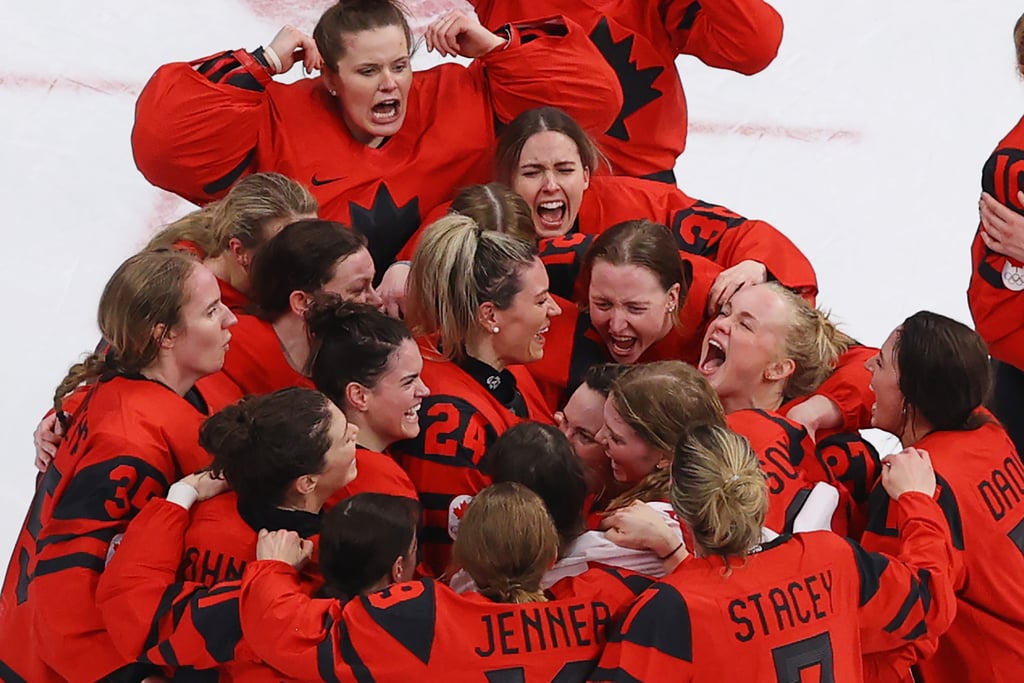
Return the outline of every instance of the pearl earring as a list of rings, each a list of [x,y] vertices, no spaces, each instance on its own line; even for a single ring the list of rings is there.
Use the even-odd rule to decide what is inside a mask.
[[[332,97],[336,97],[337,95],[337,94],[336,90],[332,89],[330,89],[329,92]]]
[[[491,333],[497,334],[500,332],[500,328],[498,326],[494,326],[491,331],[493,332]]]

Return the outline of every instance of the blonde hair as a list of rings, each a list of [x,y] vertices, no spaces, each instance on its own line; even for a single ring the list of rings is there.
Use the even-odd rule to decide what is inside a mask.
[[[465,355],[464,344],[478,326],[478,311],[481,304],[491,301],[498,310],[506,310],[522,287],[521,272],[536,259],[537,250],[534,244],[506,234],[482,230],[474,220],[464,216],[445,216],[427,228],[416,250],[408,279],[407,321],[415,335],[437,335],[441,352],[447,359],[460,359]]]
[[[451,213],[472,218],[483,231],[491,230],[508,234],[525,241],[535,241],[536,235],[531,210],[523,198],[505,185],[498,183],[491,183],[468,186],[460,190],[453,201],[450,209]]]
[[[680,361],[660,361],[630,367],[612,384],[609,397],[619,415],[649,446],[662,452],[670,459],[679,443],[694,426],[709,424],[725,427],[724,409],[716,393],[694,367]],[[670,482],[668,469],[655,469],[634,486],[611,501],[607,510],[623,507],[636,500],[647,501],[666,500]]]
[[[693,429],[677,448],[672,468],[671,504],[678,515],[691,529],[695,540],[706,554],[743,557],[760,541],[768,504],[767,484],[757,457],[746,438],[717,425],[705,425]]]
[[[550,515],[541,498],[527,487],[515,482],[504,482],[489,486],[475,496],[465,512],[453,550],[453,560],[463,567],[476,583],[481,594],[497,602],[506,603],[546,602],[540,580],[557,557],[558,535]]]
[[[784,355],[795,363],[795,370],[787,379],[783,388],[784,401],[812,393],[832,374],[840,357],[855,342],[851,337],[840,331],[830,319],[828,313],[813,307],[803,298],[777,282],[763,284],[783,300],[789,313],[789,319],[784,340]]]
[[[180,322],[180,310],[186,302],[185,287],[187,279],[198,264],[192,257],[177,251],[151,251],[138,253],[126,260],[114,273],[103,290],[98,307],[98,326],[109,347],[104,353],[94,352],[70,368],[54,394],[54,407],[58,416],[62,416],[61,406],[64,398],[79,385],[110,372],[138,373],[157,359],[163,339]],[[161,334],[156,334],[158,326],[162,326]]]
[[[161,249],[179,249],[193,253],[199,258],[205,258],[214,251],[218,251],[219,247],[210,229],[211,219],[217,203],[212,203],[204,207],[193,211],[167,225],[150,239],[143,251],[153,251]]]
[[[231,239],[237,238],[246,249],[261,246],[269,237],[264,232],[268,221],[286,219],[294,220],[316,214],[319,208],[316,200],[305,187],[288,177],[276,172],[264,172],[247,176],[238,182],[225,197],[214,205],[210,220],[210,231],[216,247],[207,255],[214,257],[226,250]]]

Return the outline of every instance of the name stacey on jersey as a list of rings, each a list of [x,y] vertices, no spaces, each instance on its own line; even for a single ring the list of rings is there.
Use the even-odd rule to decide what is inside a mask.
[[[765,592],[754,593],[741,599],[734,599],[727,605],[731,620],[740,627],[733,635],[739,642],[748,642],[757,635],[767,636],[818,620],[825,619],[834,615],[834,607],[832,597],[833,578],[831,569],[820,573],[793,580],[786,584],[774,587]]]
[[[605,603],[597,601],[587,601],[573,604],[545,603],[509,606],[508,610],[481,615],[475,652],[479,657],[489,657],[493,655],[512,655],[559,648],[586,647],[603,643],[612,620],[611,610]]]

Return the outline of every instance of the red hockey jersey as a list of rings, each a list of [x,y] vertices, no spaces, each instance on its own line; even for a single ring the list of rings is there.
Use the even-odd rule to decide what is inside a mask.
[[[323,506],[326,511],[341,501],[360,493],[376,493],[410,498],[418,501],[418,494],[406,471],[389,454],[371,450],[360,446],[356,452],[356,457],[358,474],[354,480],[334,494]]]
[[[987,249],[981,237],[980,224],[972,245],[973,268],[968,289],[968,301],[977,331],[985,340],[992,356],[1018,368],[1024,368],[1024,297],[1020,293],[1024,288],[1024,264]],[[1000,143],[985,164],[982,175],[982,188],[1000,202],[1023,214],[1024,209],[1017,196],[1018,191],[1024,189],[1024,122],[1023,117]]]
[[[948,632],[939,639],[936,652],[919,663],[921,678],[925,683],[964,681],[1018,681],[1024,659],[1024,585],[1019,577],[1024,576],[1024,466],[1003,428],[994,420],[974,430],[959,432],[933,432],[913,445],[929,452],[939,485],[937,499],[952,530],[956,571],[957,615]],[[899,542],[893,506],[879,485],[871,494],[868,524],[862,540],[866,548],[889,553]]]
[[[511,43],[473,62],[468,68],[450,63],[416,73],[408,98],[406,119],[399,133],[375,150],[356,141],[347,130],[336,102],[318,77],[287,84],[272,81],[270,73],[250,53],[239,50],[187,63],[175,63],[159,68],[139,97],[132,140],[136,164],[150,182],[200,204],[223,195],[234,182],[247,173],[273,170],[309,186],[319,203],[321,217],[349,225],[365,234],[378,272],[383,272],[420,223],[422,212],[449,199],[464,185],[488,181],[497,123],[509,121],[524,110],[548,104],[560,105],[589,129],[604,130],[614,119],[623,99],[614,73],[577,24],[556,17],[513,27]]]
[[[162,499],[152,500],[132,523],[97,588],[97,603],[114,644],[126,658],[177,669],[182,680],[193,680],[187,675],[195,670],[216,670],[214,681],[265,681],[276,683],[288,679],[259,660],[243,640],[238,613],[239,578],[210,583],[183,580],[178,569],[184,555],[187,575],[192,547],[185,541],[186,535],[194,537],[197,524],[215,535],[203,538],[228,543],[219,549],[234,554],[237,564],[227,570],[229,576],[255,558],[256,533],[237,512],[237,500],[233,495],[223,494],[197,505],[192,517],[182,507]],[[215,520],[210,513],[223,512],[226,535],[213,530]],[[300,581],[309,592],[318,581],[304,568]],[[226,565],[209,568],[205,580],[225,575]],[[306,536],[303,529],[293,529]]]
[[[30,681],[68,680],[93,682],[130,663],[112,647],[95,604],[95,591],[111,542],[150,497],[164,495],[171,481],[209,465],[209,455],[198,445],[198,429],[205,415],[188,401],[157,381],[119,376],[90,386],[50,467],[42,477],[14,551],[0,599],[0,670]]]
[[[593,568],[579,576],[563,580],[550,589],[549,601],[520,604],[496,603],[476,593],[459,594],[431,579],[399,584],[342,605],[330,600],[312,600],[305,595],[296,573],[285,562],[267,561],[250,564],[243,579],[241,606],[243,633],[257,654],[280,671],[304,680],[452,682],[506,681],[575,683],[584,681],[594,665],[613,621],[650,582],[647,578],[610,568]]]
[[[231,343],[225,358],[223,373],[235,383],[244,394],[267,394],[283,388],[294,387],[315,388],[311,379],[298,372],[289,364],[272,324],[253,315],[237,315],[238,323],[234,328]]]
[[[950,623],[955,608],[949,530],[935,502],[920,493],[906,493],[891,507],[901,515],[902,545],[900,560],[867,552],[851,541],[827,531],[782,536],[741,561],[731,560],[727,572],[720,557],[691,558],[638,598],[609,644],[591,681],[789,681],[816,680],[843,683],[862,680],[861,652],[865,649],[895,648],[913,639],[941,633]]]
[[[424,364],[421,377],[432,393],[424,399],[419,413],[421,430],[418,438],[397,442],[391,449],[417,490],[423,510],[423,528],[419,539],[423,562],[437,576],[447,568],[452,542],[447,530],[449,505],[454,497],[461,494],[474,495],[491,483],[483,457],[495,439],[507,429],[523,420],[499,402],[488,389],[455,363],[442,359],[428,343],[421,342]],[[524,366],[511,366],[507,369],[512,373],[531,420],[553,424],[552,414],[539,388]]]
[[[673,183],[675,162],[685,147],[688,123],[686,102],[675,60],[678,54],[693,55],[712,67],[728,69],[749,75],[764,69],[775,57],[782,38],[783,22],[777,11],[761,0],[660,0],[656,2],[641,0],[470,0],[484,24],[490,27],[540,13],[561,13],[580,24],[616,74],[625,98],[613,124],[598,138],[599,145],[612,162],[615,173],[633,176],[652,176]]]

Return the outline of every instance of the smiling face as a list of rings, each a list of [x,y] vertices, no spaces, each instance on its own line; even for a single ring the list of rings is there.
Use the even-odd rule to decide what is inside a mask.
[[[497,360],[503,365],[528,363],[541,359],[544,353],[545,337],[550,325],[550,319],[560,314],[561,310],[550,294],[548,277],[545,267],[538,257],[529,264],[521,268],[520,277],[522,288],[513,298],[510,306],[505,310],[493,309],[493,326],[500,330],[493,335],[492,344]]]
[[[210,270],[197,263],[191,270],[184,287],[185,297],[179,316],[179,323],[167,334],[171,345],[167,351],[172,357],[179,370],[179,374],[195,380],[221,370],[231,336],[230,327],[237,323],[237,318],[221,301],[220,289],[216,278]]]
[[[400,440],[414,438],[420,433],[418,413],[423,399],[430,393],[420,376],[423,366],[423,361],[416,343],[410,339],[405,339],[391,355],[386,369],[373,388],[367,390],[364,417],[364,432],[371,432],[382,448]]]
[[[745,408],[775,409],[779,406],[759,405],[766,385],[785,380],[791,370],[785,359],[785,341],[790,319],[789,311],[784,300],[768,287],[755,286],[741,288],[721,309],[709,326],[705,335],[698,369],[716,391],[728,411]]]
[[[357,477],[356,445],[359,428],[347,420],[344,414],[333,403],[329,403],[330,424],[328,432],[331,444],[324,456],[324,468],[317,477],[316,489],[325,500],[338,490],[352,482]]]
[[[897,328],[888,337],[879,351],[867,361],[866,367],[872,374],[870,385],[875,394],[875,400],[871,410],[871,426],[901,437],[905,426],[905,399],[899,387],[899,373],[895,356],[895,346],[901,330]]]
[[[412,80],[409,49],[403,29],[398,26],[386,26],[343,35],[345,53],[336,66],[336,72],[325,69],[323,76],[329,89],[335,91],[346,127],[357,141],[376,148],[384,138],[398,134],[405,119]]]
[[[660,465],[664,467],[668,462],[666,455],[646,442],[622,417],[615,407],[613,397],[606,399],[603,409],[604,424],[598,434],[598,438],[604,445],[606,454],[611,463],[612,471],[615,480],[628,485],[634,485],[650,474]]]
[[[667,291],[663,289],[656,275],[646,268],[635,265],[614,265],[604,260],[596,260],[592,268],[589,292],[589,312],[592,323],[617,363],[636,364],[646,350],[666,336],[673,324],[673,313],[678,305],[680,287],[676,283]]]
[[[520,154],[519,163],[512,176],[512,188],[531,206],[536,236],[540,238],[562,236],[571,229],[577,217],[584,193],[589,186],[590,170],[584,167],[578,148],[571,138],[562,133],[554,131],[542,131],[531,136],[524,145]]]

